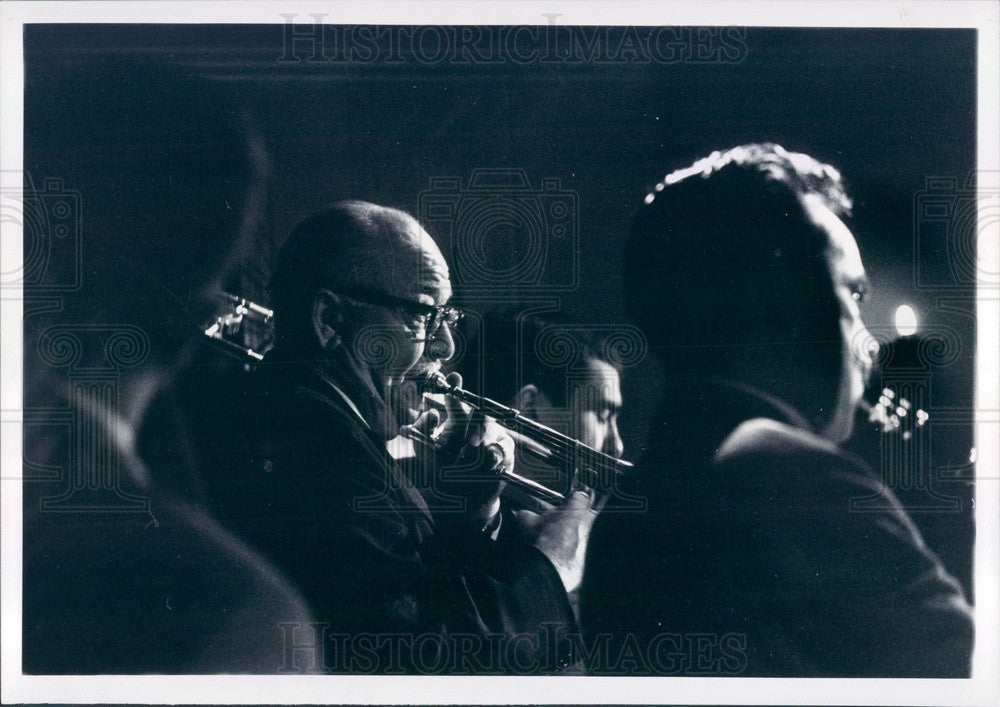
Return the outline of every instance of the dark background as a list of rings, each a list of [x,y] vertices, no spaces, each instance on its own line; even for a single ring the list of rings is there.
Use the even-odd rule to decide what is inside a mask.
[[[713,151],[752,141],[773,141],[839,167],[855,200],[854,229],[876,290],[863,312],[872,331],[887,337],[897,305],[911,303],[921,318],[922,332],[946,332],[953,355],[937,368],[929,408],[970,446],[975,276],[967,262],[974,231],[964,217],[974,189],[976,41],[972,30],[732,29],[725,47],[713,29],[702,52],[689,41],[687,55],[670,62],[614,55],[557,61],[422,61],[382,45],[379,61],[338,59],[334,35],[289,44],[288,27],[274,26],[36,25],[25,27],[25,167],[38,191],[51,177],[79,196],[80,287],[60,294],[63,321],[140,325],[152,340],[150,365],[166,364],[204,315],[200,294],[212,283],[260,300],[273,250],[299,220],[330,201],[355,197],[420,213],[433,178],[456,177],[465,191],[475,169],[520,170],[537,193],[546,179],[558,180],[557,192],[578,205],[578,250],[552,234],[545,216],[537,242],[502,218],[477,241],[500,266],[515,269],[544,244],[544,272],[494,281],[461,265],[463,247],[438,224],[427,224],[451,260],[458,302],[477,312],[514,305],[574,309],[596,323],[624,323],[620,268],[622,241],[638,203],[663,175]],[[623,429],[627,450],[638,450],[658,395],[656,367],[649,357],[626,372]],[[26,321],[26,341],[52,321],[42,316]],[[960,467],[963,460],[950,453],[934,465]],[[578,258],[578,279],[566,279],[571,259]],[[622,30],[612,30],[609,42],[621,41]],[[48,292],[43,281],[28,296]],[[944,207],[927,212],[927,198]]]

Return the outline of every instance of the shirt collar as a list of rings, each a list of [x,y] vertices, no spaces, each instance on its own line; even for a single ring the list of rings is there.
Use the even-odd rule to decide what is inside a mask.
[[[320,376],[339,396],[350,410],[365,427],[370,430],[372,429],[371,425],[365,418],[355,403],[330,376],[326,375],[325,371],[319,368],[318,372]]]

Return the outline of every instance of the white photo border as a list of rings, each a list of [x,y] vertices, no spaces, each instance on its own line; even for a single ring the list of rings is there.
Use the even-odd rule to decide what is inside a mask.
[[[557,703],[900,704],[980,705],[1000,703],[1000,649],[1000,412],[1000,296],[979,284],[978,303],[976,406],[977,451],[975,582],[977,639],[971,680],[840,679],[515,677],[291,676],[37,676],[21,674],[22,524],[21,514],[22,298],[6,292],[0,305],[0,373],[2,480],[0,487],[2,555],[0,663],[3,703],[254,703]],[[825,0],[741,1],[494,2],[385,0],[373,2],[160,2],[0,2],[0,173],[5,181],[21,173],[23,153],[23,25],[33,23],[73,23],[282,24],[290,13],[298,23],[314,23],[311,13],[324,14],[323,23],[432,24],[703,25],[790,27],[976,28],[978,32],[978,174],[1000,176],[1000,5],[989,1],[908,1]],[[0,273],[21,267],[23,245],[21,227],[4,221],[0,235]],[[987,272],[1000,272],[1000,222],[986,222],[979,235],[978,252]]]

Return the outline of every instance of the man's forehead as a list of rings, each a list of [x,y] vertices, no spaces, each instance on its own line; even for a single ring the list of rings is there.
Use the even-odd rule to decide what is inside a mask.
[[[391,282],[386,283],[389,294],[405,298],[418,300],[428,304],[440,304],[450,298],[451,292],[448,266],[439,248],[433,239],[415,219],[402,212],[393,212],[383,227],[387,232],[387,241],[392,245],[380,255],[385,259],[386,270],[395,274]]]
[[[848,282],[860,282],[866,280],[866,275],[859,249],[853,234],[840,218],[824,204],[818,196],[808,195],[802,200],[807,215],[814,224],[828,236],[827,256],[834,275]]]
[[[587,378],[577,387],[586,389],[586,395],[590,396],[594,403],[616,407],[621,407],[620,377],[618,372],[610,363],[597,358],[590,357],[586,358]]]
[[[415,291],[411,293],[421,301],[430,304],[442,304],[451,298],[451,289],[449,271],[446,261],[435,243],[425,232],[420,242],[419,253],[419,260],[412,284]]]

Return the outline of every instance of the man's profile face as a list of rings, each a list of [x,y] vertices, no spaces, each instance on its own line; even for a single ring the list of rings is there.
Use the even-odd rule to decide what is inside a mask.
[[[429,315],[401,307],[385,306],[360,302],[353,308],[352,323],[355,352],[358,359],[367,363],[376,375],[390,386],[397,386],[418,374],[423,375],[437,368],[454,354],[454,340],[447,324],[442,324],[434,333],[427,330]],[[447,264],[434,241],[413,218],[399,212],[393,212],[380,224],[381,228],[392,229],[392,247],[373,255],[371,280],[378,293],[417,304],[437,306],[444,305],[452,294]]]
[[[413,220],[411,226],[411,237],[418,245],[417,257],[412,261],[410,276],[402,284],[401,297],[419,302],[426,305],[443,306],[449,301],[452,293],[447,263],[433,239]],[[400,380],[419,380],[440,369],[441,363],[450,359],[455,353],[453,334],[448,325],[443,323],[435,332],[429,334],[425,329],[422,333],[425,340],[412,364],[404,373]]]
[[[588,446],[619,458],[624,453],[623,442],[618,429],[618,416],[622,407],[622,399],[619,374],[615,368],[605,361],[589,357],[586,362],[588,373],[587,379],[574,387],[570,398],[571,422],[573,426],[572,435]]]
[[[617,457],[623,455],[623,443],[619,433],[617,421],[622,405],[619,374],[615,368],[606,362],[595,358],[587,358],[585,362],[586,374],[583,379],[575,382],[570,393],[567,410],[556,410],[543,390],[535,407],[536,416],[541,423],[559,430],[593,448]]]
[[[859,305],[868,289],[868,282],[858,247],[852,234],[845,224],[817,198],[808,196],[803,199],[806,214],[814,225],[826,234],[828,241],[826,257],[840,311],[840,328],[843,345],[843,360],[837,407],[824,435],[837,442],[845,441],[851,434],[856,406],[861,399],[871,372],[875,353],[874,340],[868,332],[861,317]]]

